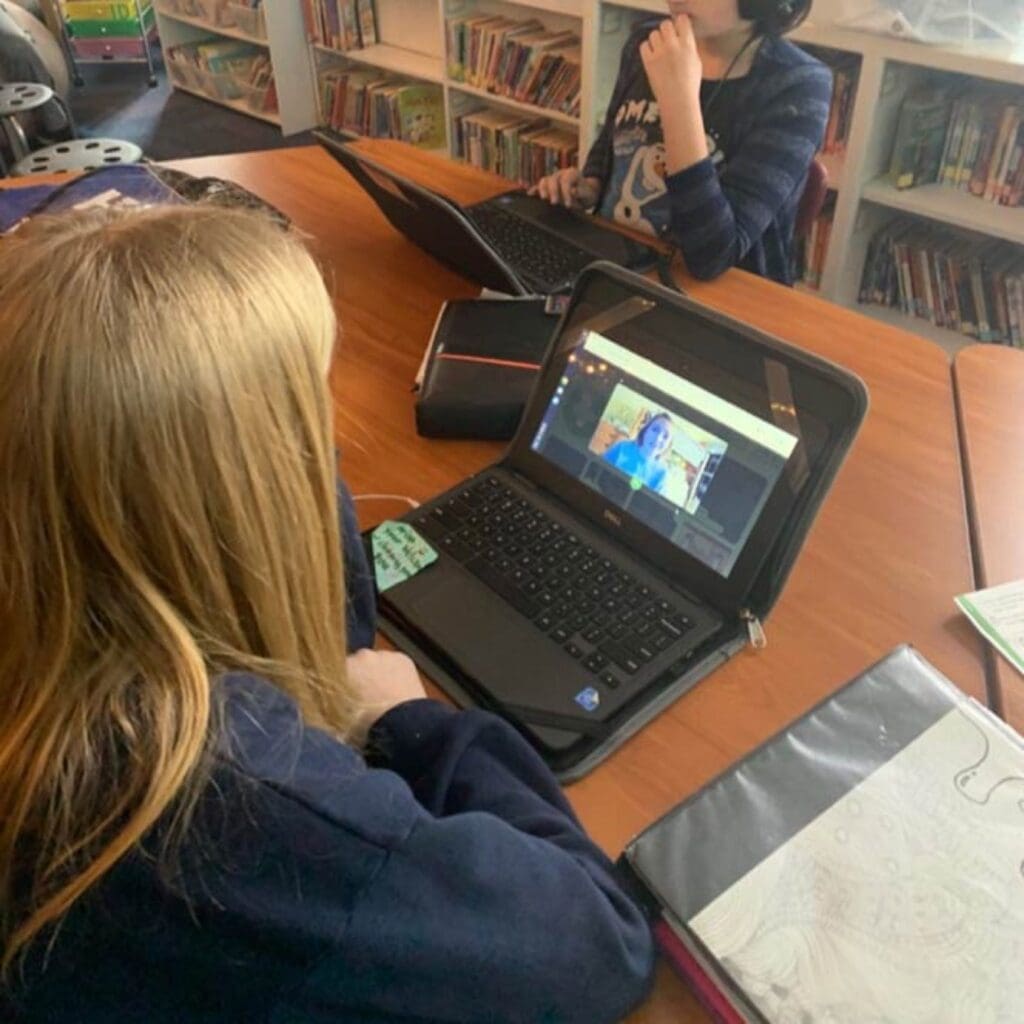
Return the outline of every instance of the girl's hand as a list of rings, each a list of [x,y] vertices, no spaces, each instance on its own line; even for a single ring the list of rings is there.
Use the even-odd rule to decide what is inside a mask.
[[[640,46],[640,55],[652,89],[663,118],[666,108],[685,103],[699,102],[702,68],[690,19],[685,14],[672,19],[667,19],[658,26]]]
[[[591,177],[582,177],[578,169],[574,167],[560,170],[543,178],[528,192],[532,195],[537,195],[554,205],[563,205],[567,207],[581,206],[587,210],[596,204],[600,185],[599,179]]]
[[[347,657],[347,672],[350,685],[365,707],[360,717],[359,731],[365,734],[376,720],[393,708],[405,702],[427,697],[424,686],[411,659],[405,655],[397,652],[363,649]]]

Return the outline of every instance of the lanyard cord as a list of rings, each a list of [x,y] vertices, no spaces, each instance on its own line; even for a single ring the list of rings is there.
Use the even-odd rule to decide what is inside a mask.
[[[706,104],[702,104],[702,112],[705,119],[719,97],[726,82],[730,80],[729,76],[742,56],[760,36],[752,33],[729,63],[724,74],[718,81],[716,86]]]

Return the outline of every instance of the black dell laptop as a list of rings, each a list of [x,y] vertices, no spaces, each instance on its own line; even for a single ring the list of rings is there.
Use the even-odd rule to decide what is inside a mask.
[[[501,713],[520,729],[565,781],[580,776],[678,696],[748,643],[762,639],[762,628],[867,408],[867,393],[857,378],[836,366],[619,268],[597,263],[580,276],[514,440],[500,461],[406,515],[405,519],[439,555],[418,573],[379,594],[383,630],[461,703],[476,703]]]
[[[467,207],[403,177],[346,144],[346,140],[328,131],[315,131],[314,137],[358,182],[397,230],[450,268],[488,288],[519,295],[551,295],[569,291],[583,268],[599,259],[630,269],[646,270],[657,262],[658,251],[607,227],[584,213],[551,204],[522,190],[509,191],[484,202]]]

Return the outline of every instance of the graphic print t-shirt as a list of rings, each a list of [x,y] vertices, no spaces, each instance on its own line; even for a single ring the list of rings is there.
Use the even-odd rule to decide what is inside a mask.
[[[654,98],[646,75],[641,64],[616,111],[608,111],[613,125],[611,174],[602,198],[600,214],[632,228],[659,236],[669,229],[670,207],[667,195],[664,141],[658,102]],[[729,111],[736,101],[736,93],[744,80],[737,79],[724,82],[705,80],[701,86],[701,105],[704,110],[709,152],[719,173],[725,162],[730,141],[728,137]]]

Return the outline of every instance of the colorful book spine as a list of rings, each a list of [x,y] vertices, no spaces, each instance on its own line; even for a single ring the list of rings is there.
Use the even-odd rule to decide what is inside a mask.
[[[328,68],[321,70],[318,81],[321,120],[329,128],[377,137],[398,139],[426,149],[441,149],[447,147],[442,89],[439,85],[410,82],[384,72],[368,69]]]
[[[460,115],[454,121],[454,152],[474,166],[497,173],[527,186],[556,170],[575,165],[578,158],[578,140],[575,132],[552,126],[531,116],[495,110],[484,109]]]
[[[306,33],[310,41],[320,46],[342,52],[374,45],[379,41],[377,14],[374,0],[301,0]]]
[[[580,107],[581,73],[580,39],[573,32],[548,30],[537,19],[519,20],[490,14],[447,19],[445,26],[448,76],[499,96],[505,96],[536,106],[578,116]]]
[[[956,96],[949,113],[935,180],[943,187],[958,189],[987,202],[1014,207],[1021,206],[1024,190],[1024,105],[1014,101],[1014,95],[1001,88],[987,87]],[[898,150],[905,144],[908,131],[901,116],[901,126],[894,141],[894,162]],[[908,176],[905,180],[914,186],[925,182]]]

